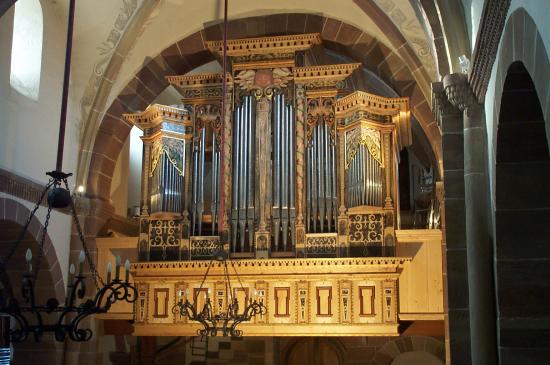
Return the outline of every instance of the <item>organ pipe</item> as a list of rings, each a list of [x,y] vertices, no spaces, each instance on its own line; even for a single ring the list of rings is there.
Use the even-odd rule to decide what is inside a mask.
[[[355,155],[348,167],[347,172],[347,184],[348,188],[347,195],[348,207],[362,206],[362,205],[379,207],[383,205],[383,192],[382,188],[383,184],[382,179],[383,178],[381,165],[364,145],[359,145]]]
[[[306,197],[306,226],[308,232],[313,233],[333,232],[336,230],[337,206],[336,160],[334,135],[332,128],[334,128],[333,124],[326,121],[324,115],[317,118],[315,124],[310,126],[311,130],[310,137],[306,149],[306,184],[307,188]],[[331,111],[332,105],[324,101],[325,110]],[[312,109],[319,106],[315,101],[308,104]]]
[[[293,239],[295,228],[295,143],[295,129],[294,110],[292,105],[288,103],[284,93],[279,93],[273,98],[272,107],[272,129],[273,131],[272,142],[273,147],[272,152],[272,217],[273,221],[272,228],[272,251],[293,251]]]
[[[253,249],[255,208],[254,179],[255,144],[254,141],[255,131],[254,124],[254,99],[250,96],[245,96],[241,104],[235,108],[233,126],[233,172],[232,186],[233,192],[232,196],[231,217],[231,248],[232,252],[249,252]]]
[[[219,116],[219,107],[214,104],[204,104],[195,107],[195,135],[193,139],[193,148],[192,201],[191,216],[192,226],[191,235],[197,236],[206,235],[218,235],[219,215],[218,207],[219,199],[220,149],[218,137],[217,123]],[[205,219],[210,215],[210,219]]]

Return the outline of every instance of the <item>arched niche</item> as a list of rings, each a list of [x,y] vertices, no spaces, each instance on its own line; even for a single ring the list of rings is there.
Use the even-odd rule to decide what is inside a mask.
[[[550,232],[550,156],[545,128],[545,120],[534,81],[523,62],[518,61],[511,64],[506,73],[502,94],[496,140],[495,221],[496,242],[495,259],[497,308],[498,312],[497,323],[500,357],[518,362],[543,363],[549,354],[548,344],[550,324],[546,318],[550,309],[550,251],[548,247]]]

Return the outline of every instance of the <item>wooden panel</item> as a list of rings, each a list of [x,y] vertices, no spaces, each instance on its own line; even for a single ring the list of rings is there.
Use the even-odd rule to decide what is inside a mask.
[[[317,307],[317,316],[332,316],[332,287],[316,287]]]
[[[283,317],[290,316],[290,287],[274,287],[275,311],[275,316],[279,317]]]
[[[202,310],[202,309],[206,303],[206,300],[209,296],[209,289],[207,288],[194,288],[193,291],[193,298],[192,303],[196,303],[196,306],[197,310]]]
[[[370,316],[375,315],[375,286],[359,286],[359,298],[360,316]]]
[[[238,309],[238,313],[243,314],[246,307],[248,303],[249,295],[249,288],[244,288],[240,287],[242,288],[234,288],[233,291],[234,298],[237,300],[239,311]]]
[[[154,311],[153,316],[156,318],[167,318],[168,316],[169,288],[155,288],[153,293],[154,303]]]
[[[397,230],[396,234],[397,240],[397,256],[413,257],[411,261],[404,264],[404,268],[399,279],[399,304],[400,318],[409,320],[432,319],[442,319],[444,310],[443,303],[442,253],[442,236],[440,230]]]

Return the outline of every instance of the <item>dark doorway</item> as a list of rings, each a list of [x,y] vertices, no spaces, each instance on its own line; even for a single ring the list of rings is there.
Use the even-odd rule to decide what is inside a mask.
[[[548,361],[550,337],[550,234],[550,157],[540,102],[531,77],[521,62],[514,62],[508,70],[503,90],[497,135],[496,166],[496,210],[495,214],[496,236],[495,266],[498,315],[497,324],[499,339],[500,364],[543,363]]]

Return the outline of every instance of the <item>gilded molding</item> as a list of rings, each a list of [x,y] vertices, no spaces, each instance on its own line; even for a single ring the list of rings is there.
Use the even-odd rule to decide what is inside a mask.
[[[240,276],[247,275],[268,275],[272,276],[277,274],[304,275],[315,273],[398,273],[405,263],[412,261],[410,257],[360,257],[356,258],[325,258],[261,259],[243,259],[232,261],[233,265],[237,270]],[[132,274],[141,278],[152,277],[162,275],[178,277],[183,276],[202,276],[209,265],[209,261],[163,261],[161,262],[145,262],[133,263],[131,267]],[[214,262],[210,270],[212,276],[223,275],[224,265],[218,262]]]
[[[185,126],[192,126],[192,124],[189,113],[185,109],[157,104],[154,104],[147,107],[144,111],[136,113],[122,115],[124,120],[134,125],[142,130],[154,127],[163,122],[166,121],[182,124]]]
[[[343,82],[352,72],[360,67],[362,63],[351,63],[347,64],[320,65],[318,66],[294,67],[293,71],[294,79],[296,83],[304,84],[307,89],[332,88],[341,88],[344,86]]]
[[[344,130],[352,127],[351,124],[357,121],[353,118],[372,120],[376,122],[381,122],[385,118],[398,128],[398,139],[399,149],[412,144],[410,101],[408,97],[396,98],[388,98],[361,91],[356,91],[338,100],[335,104],[336,115],[339,130]]]
[[[312,33],[310,34],[303,34],[268,37],[261,37],[230,40],[227,41],[227,56],[231,57],[242,56],[253,54],[285,54],[306,50],[316,44],[321,44],[320,33]],[[223,54],[223,41],[208,41],[204,45],[213,53]]]
[[[339,99],[336,104],[336,112],[338,118],[357,109],[368,108],[368,109],[384,115],[392,115],[399,111],[408,111],[410,107],[410,101],[408,97],[396,98],[389,98],[380,96],[362,91],[356,91],[348,95]]]

